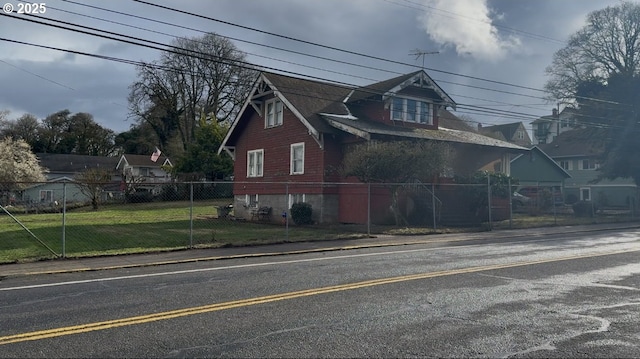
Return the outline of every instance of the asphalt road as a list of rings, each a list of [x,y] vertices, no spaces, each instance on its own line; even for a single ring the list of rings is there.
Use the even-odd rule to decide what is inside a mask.
[[[4,278],[0,287],[0,357],[429,357],[640,357],[640,230],[621,231],[610,231],[453,242],[250,258],[102,271]]]

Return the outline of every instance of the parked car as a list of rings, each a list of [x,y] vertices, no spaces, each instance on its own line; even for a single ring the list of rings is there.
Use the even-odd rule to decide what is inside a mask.
[[[517,193],[530,199],[534,199],[538,201],[543,200],[540,197],[544,191],[548,191],[553,197],[553,202],[556,206],[564,204],[564,198],[560,186],[528,186],[526,187],[522,187],[517,190]]]
[[[515,191],[512,195],[512,208],[515,209],[525,206],[530,203],[531,199],[532,198],[523,195]]]

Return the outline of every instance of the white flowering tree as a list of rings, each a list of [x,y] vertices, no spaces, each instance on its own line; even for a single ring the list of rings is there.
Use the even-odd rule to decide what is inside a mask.
[[[32,182],[41,182],[46,180],[45,174],[47,170],[40,166],[38,159],[32,151],[29,145],[23,140],[13,140],[10,136],[0,140],[0,195],[10,191],[21,190],[28,186]]]

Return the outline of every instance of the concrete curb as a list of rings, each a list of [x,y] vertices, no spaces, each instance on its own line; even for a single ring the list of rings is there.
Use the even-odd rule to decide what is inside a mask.
[[[196,250],[183,251],[184,258],[160,260],[150,260],[159,257],[163,257],[162,253],[92,258],[83,258],[69,261],[61,260],[54,260],[42,262],[23,263],[0,265],[0,279],[4,278],[41,275],[84,272],[159,266],[178,264],[248,258],[281,256],[299,254],[328,252],[369,248],[378,248],[422,244],[445,243],[491,239],[517,238],[535,236],[556,235],[569,232],[574,233],[585,233],[612,230],[640,229],[640,223],[615,223],[609,224],[534,228],[511,230],[500,230],[485,232],[427,235],[415,236],[398,236],[384,235],[374,238],[363,239],[361,244],[333,246],[265,252],[251,252],[245,248],[229,248],[225,250],[239,252],[226,255],[204,256],[197,256],[203,252]],[[291,246],[317,246],[328,242],[302,242],[287,244]],[[224,249],[210,249],[209,251],[220,251]]]

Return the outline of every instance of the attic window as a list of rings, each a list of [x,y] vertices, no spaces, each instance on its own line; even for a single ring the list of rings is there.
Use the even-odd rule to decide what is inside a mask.
[[[283,103],[278,99],[273,99],[266,102],[265,111],[265,128],[268,128],[283,125]]]
[[[401,121],[432,125],[433,123],[431,104],[427,102],[408,98],[393,97],[391,105],[391,119],[397,121]]]

